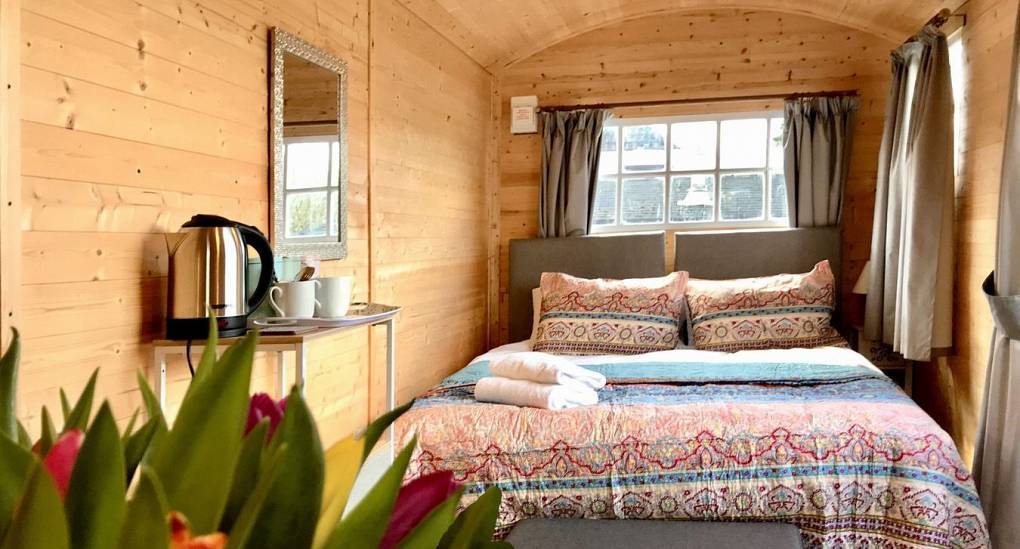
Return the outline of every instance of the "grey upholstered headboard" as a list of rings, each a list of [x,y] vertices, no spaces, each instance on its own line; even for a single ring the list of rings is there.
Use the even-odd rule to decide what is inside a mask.
[[[708,232],[676,233],[675,238],[675,270],[687,270],[692,278],[715,279],[727,279],[766,276],[784,273],[797,273],[808,272],[819,260],[828,259],[835,275],[838,289],[840,277],[841,240],[839,227],[809,228],[743,231],[731,232]]]
[[[661,233],[593,237],[582,237],[511,240],[509,264],[509,341],[520,341],[530,338],[533,316],[531,291],[539,285],[542,272],[561,272],[585,278],[611,278],[615,279],[663,276],[665,272],[665,234]]]

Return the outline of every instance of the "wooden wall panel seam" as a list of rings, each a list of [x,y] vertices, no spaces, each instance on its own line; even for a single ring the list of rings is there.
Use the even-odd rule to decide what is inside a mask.
[[[5,349],[10,340],[11,328],[16,326],[20,320],[21,250],[20,214],[21,208],[21,152],[20,107],[21,91],[19,47],[21,22],[21,0],[0,0],[0,344]]]

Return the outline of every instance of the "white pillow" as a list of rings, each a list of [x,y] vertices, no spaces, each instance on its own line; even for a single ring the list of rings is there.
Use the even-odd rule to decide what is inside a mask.
[[[536,336],[541,314],[542,296],[542,292],[540,287],[537,287],[532,290],[533,312],[533,320],[531,336],[530,337],[530,341],[533,346]]]

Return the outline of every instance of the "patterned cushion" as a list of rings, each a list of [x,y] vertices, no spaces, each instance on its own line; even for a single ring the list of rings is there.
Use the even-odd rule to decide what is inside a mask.
[[[835,280],[828,261],[821,261],[807,274],[785,274],[767,277],[719,281],[692,279],[687,283],[686,292],[694,347],[701,350],[733,351],[757,349],[834,346],[847,346],[846,342],[830,324],[834,306]]]
[[[541,316],[534,343],[534,351],[571,355],[632,354],[673,349],[678,343],[684,290],[687,280],[687,272],[679,272],[658,278],[614,280],[600,279],[590,280],[559,273],[543,273],[541,280],[542,303]]]

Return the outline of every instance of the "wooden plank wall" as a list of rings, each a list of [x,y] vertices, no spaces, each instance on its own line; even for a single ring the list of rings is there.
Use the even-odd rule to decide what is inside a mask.
[[[485,306],[468,289],[485,286],[485,259],[470,213],[436,226],[437,209],[456,192],[459,208],[484,200],[484,166],[466,159],[484,157],[486,130],[476,120],[488,120],[489,74],[389,0],[52,0],[22,3],[21,35],[22,245],[21,327],[25,337],[19,414],[35,428],[40,405],[58,406],[57,386],[76,394],[94,367],[102,367],[99,394],[110,399],[119,418],[127,417],[139,402],[133,382],[136,369],[150,364],[150,339],[161,334],[167,254],[162,236],[198,211],[219,214],[267,229],[267,29],[277,25],[345,59],[350,71],[348,108],[350,155],[349,258],[324,264],[324,273],[356,276],[356,299],[390,299],[409,308],[401,318],[400,375],[403,388],[421,388],[462,364],[463,354],[481,348],[481,335],[465,327],[466,319],[485,316]],[[372,341],[384,336],[361,329],[315,346],[310,359],[309,396],[327,441],[351,432],[367,422],[371,402],[382,403],[381,385],[370,396]],[[432,239],[435,257],[459,257],[460,277],[430,269],[415,236]],[[188,372],[180,361],[171,366],[170,400],[181,398]],[[263,360],[256,371],[256,388],[271,389],[272,367]],[[457,303],[456,330],[438,321],[454,307],[440,300],[449,293]],[[373,9],[382,27],[393,24],[371,47]],[[373,102],[395,109],[391,116],[369,120]],[[370,85],[373,54],[380,58],[380,85]],[[441,229],[424,237],[418,227]],[[429,344],[426,354],[410,347]],[[411,80],[427,73],[424,83]]]
[[[398,327],[398,401],[410,399],[461,367],[484,350],[487,281],[486,136],[489,130],[491,75],[399,3],[389,0],[373,2],[371,26],[373,39],[371,84],[372,256],[373,297],[382,302],[398,303],[404,307]],[[378,360],[374,364],[373,395],[380,395],[384,373]],[[381,412],[383,402],[373,398],[373,412]]]
[[[656,15],[614,24],[561,42],[498,73],[502,115],[508,117],[510,96],[538,95],[540,104],[549,105],[767,94],[858,89],[863,103],[858,120],[844,213],[844,290],[850,290],[869,254],[877,155],[881,137],[889,68],[888,55],[895,44],[886,39],[807,16],[763,11],[717,9]],[[507,340],[508,240],[536,236],[540,154],[538,135],[511,135],[505,123],[500,136],[500,341]],[[743,110],[782,109],[781,101],[771,104],[731,103],[656,110],[654,114],[678,114]],[[668,263],[672,265],[673,242],[667,238]],[[844,295],[847,307],[855,306],[854,299]]]
[[[924,367],[930,370],[920,377],[919,396],[932,402],[927,408],[942,411],[936,417],[956,441],[965,459],[971,460],[979,421],[992,328],[991,317],[980,287],[984,279],[994,268],[999,194],[1009,88],[1014,27],[1018,4],[1010,0],[971,0],[967,5],[967,22],[962,31],[965,65],[963,107],[962,162],[957,183],[956,221],[956,284],[954,308],[955,350],[953,356]]]

